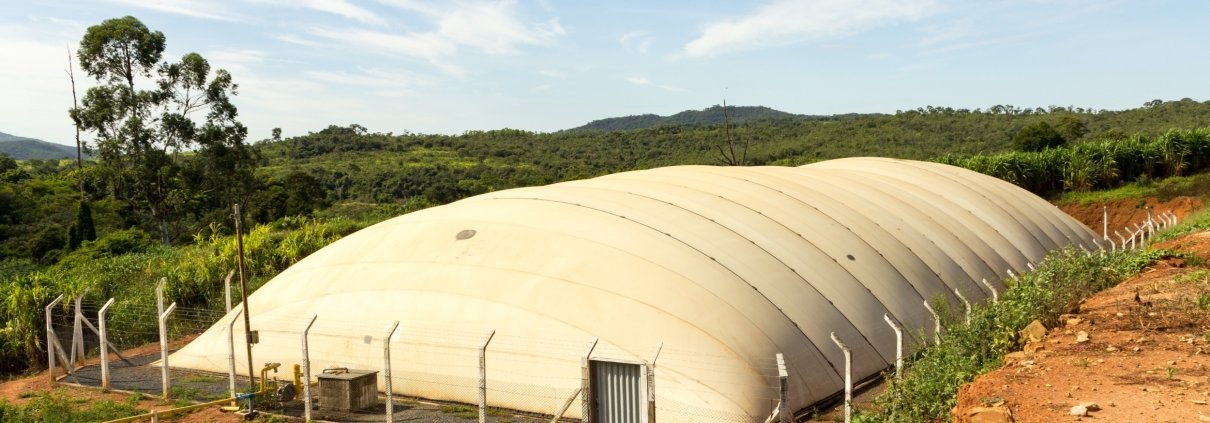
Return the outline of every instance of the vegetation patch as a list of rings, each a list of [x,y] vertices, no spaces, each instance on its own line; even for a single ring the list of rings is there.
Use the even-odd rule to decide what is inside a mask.
[[[0,421],[15,423],[37,422],[56,423],[89,422],[105,421],[147,413],[149,411],[137,407],[138,401],[132,397],[129,401],[121,402],[103,400],[91,401],[84,399],[70,397],[61,390],[35,393],[29,402],[23,405],[15,405],[0,400]]]
[[[958,388],[983,373],[999,368],[1004,355],[1019,348],[1018,332],[1035,319],[1053,327],[1061,314],[1067,313],[1076,308],[1080,301],[1137,273],[1158,260],[1175,256],[1171,251],[1147,249],[1087,255],[1081,250],[1069,247],[1049,254],[1036,271],[1022,274],[1001,297],[998,303],[975,308],[968,325],[953,317],[948,318],[945,334],[940,343],[924,348],[906,365],[901,379],[896,379],[893,374],[886,374],[887,389],[876,398],[871,409],[857,411],[857,421],[947,421],[956,402]],[[1210,225],[1210,214],[1203,212],[1183,225],[1165,232],[1162,236],[1171,237]],[[1087,362],[1073,362],[1077,366],[1084,366]]]

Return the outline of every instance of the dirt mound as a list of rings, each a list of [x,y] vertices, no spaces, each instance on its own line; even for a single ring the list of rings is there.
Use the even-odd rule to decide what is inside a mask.
[[[1061,210],[1074,217],[1092,230],[1097,234],[1101,234],[1103,230],[1105,209],[1109,214],[1109,232],[1111,237],[1114,230],[1121,230],[1128,225],[1132,225],[1147,220],[1147,206],[1155,212],[1171,211],[1180,219],[1184,219],[1189,213],[1201,209],[1203,203],[1202,199],[1197,197],[1182,196],[1163,201],[1154,198],[1117,200],[1087,204],[1071,203],[1058,206]]]
[[[1038,351],[1030,353],[1018,352],[1007,355],[1001,368],[981,376],[960,389],[954,421],[969,422],[967,411],[980,407],[1008,408],[1017,422],[1039,422],[1090,418],[1102,421],[1127,422],[1163,422],[1210,421],[1210,320],[1210,314],[1199,301],[1210,297],[1210,268],[1190,265],[1180,258],[1170,258],[1157,263],[1140,274],[1083,302],[1079,314],[1064,316],[1058,327],[1049,330]],[[1210,258],[1210,233],[1197,233],[1164,243],[1161,247],[1179,249]],[[1073,407],[1090,401],[1097,404],[1084,417],[1072,416]]]

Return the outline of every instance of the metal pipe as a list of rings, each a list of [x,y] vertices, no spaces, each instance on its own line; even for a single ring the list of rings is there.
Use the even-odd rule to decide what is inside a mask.
[[[243,311],[242,306],[228,324],[228,342],[229,382],[229,389],[231,397],[235,398],[237,394],[236,389],[236,368],[234,352],[234,325],[238,320]]]
[[[934,329],[933,336],[935,344],[940,342],[940,336],[942,328],[940,319],[938,315],[927,301],[923,301],[923,304],[932,317],[934,322]]]
[[[106,315],[108,308],[114,304],[114,298],[110,298],[102,307],[98,313],[99,336],[102,347],[101,352],[101,382],[103,390],[110,390],[108,351],[104,349],[108,341],[107,334]]]
[[[82,312],[82,300],[88,293],[90,289],[86,287],[83,292],[74,298],[75,309],[71,350],[69,357],[72,362],[68,365],[73,369],[77,369],[83,365],[85,354],[83,336],[82,323],[85,318]],[[104,346],[102,346],[101,351],[105,351]]]
[[[902,370],[904,362],[903,358],[904,350],[904,344],[902,326],[889,317],[889,314],[884,313],[884,319],[896,334],[896,358],[895,365],[896,371],[895,375],[897,381],[902,379]]]
[[[303,388],[304,404],[304,421],[309,422],[313,420],[312,416],[313,402],[311,394],[311,379],[309,353],[308,341],[309,331],[317,318],[317,314],[313,316],[303,330],[301,337],[303,358],[302,359],[302,365],[304,373],[304,384]],[[234,361],[231,365],[234,366]]]
[[[991,291],[993,304],[998,303],[998,292],[994,286],[985,278],[982,278],[981,282]]]
[[[54,375],[55,359],[55,346],[56,341],[52,321],[52,316],[51,309],[63,300],[65,295],[61,294],[44,307],[45,317],[46,335],[47,339],[46,344],[46,348],[48,356],[48,373],[52,387],[57,382]]]
[[[393,415],[394,413],[392,396],[393,392],[391,371],[390,342],[391,338],[399,325],[399,321],[394,321],[386,333],[384,340],[384,353],[386,404],[386,423],[394,423]]]
[[[587,351],[582,357],[582,383],[581,387],[582,413],[582,423],[591,423],[591,410],[592,392],[590,384],[590,358],[593,351],[599,341],[599,337],[595,337],[592,341]]]
[[[853,385],[852,380],[852,364],[851,351],[836,335],[833,331],[830,336],[833,341],[844,353],[845,369],[845,423],[851,423]]]
[[[226,312],[229,314],[232,308],[231,295],[231,280],[233,276],[235,271],[231,270],[227,275],[224,280],[224,286],[225,300]]]
[[[176,303],[174,302],[158,317],[161,353],[162,375],[162,397],[166,400],[170,399],[170,377],[168,353],[167,332],[166,322],[167,318],[176,308]]]
[[[486,423],[487,396],[486,383],[486,351],[496,331],[492,330],[486,338],[479,351],[479,371],[480,375],[479,382],[479,423]]]
[[[1148,228],[1148,233],[1149,237],[1153,236],[1155,231],[1155,226],[1152,214],[1152,207],[1146,207],[1147,217],[1146,224]]]
[[[972,310],[972,306],[970,302],[963,296],[959,290],[955,288],[954,291],[957,296],[964,305],[965,309],[965,323],[969,325],[971,317]]]
[[[659,356],[663,346],[663,342],[660,342],[657,347],[647,367],[647,387],[648,405],[647,409],[648,413],[648,418],[647,423],[656,423],[656,403],[654,389],[654,370]]]

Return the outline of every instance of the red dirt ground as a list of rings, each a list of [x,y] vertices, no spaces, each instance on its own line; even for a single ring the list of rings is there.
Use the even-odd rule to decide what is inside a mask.
[[[71,397],[90,401],[101,400],[109,400],[117,402],[125,402],[131,398],[131,394],[119,392],[103,392],[98,389],[61,384],[56,387],[52,387],[47,371],[43,371],[34,376],[9,381],[0,384],[0,399],[13,404],[23,405],[30,400],[28,392],[42,392],[60,389],[68,393]],[[231,423],[245,421],[238,416],[221,412],[216,406],[180,416],[160,420],[184,423]],[[165,410],[174,407],[156,397],[146,396],[136,407],[148,410]],[[123,355],[131,357],[157,353],[159,349],[159,344],[151,344],[123,351]],[[188,336],[170,342],[171,348],[176,349],[189,343],[195,336]],[[99,363],[99,358],[86,360],[86,364]],[[111,355],[111,360],[117,360],[116,355]]]
[[[1171,211],[1180,219],[1184,219],[1188,214],[1201,209],[1203,203],[1202,198],[1183,196],[1174,198],[1162,202],[1154,198],[1118,200],[1108,202],[1088,204],[1084,205],[1075,203],[1060,205],[1059,208],[1083,223],[1099,235],[1103,233],[1104,207],[1108,207],[1109,216],[1109,237],[1114,237],[1113,233],[1115,229],[1121,231],[1124,227],[1145,221],[1147,217],[1147,211],[1145,207],[1151,207],[1156,214],[1165,211]]]
[[[1169,258],[1155,264],[1137,276],[1082,302],[1079,314],[1066,316],[1058,326],[1049,330],[1038,351],[1013,353],[1006,356],[1002,368],[981,376],[960,389],[954,418],[955,422],[970,422],[966,412],[974,407],[1007,407],[1017,422],[1036,422],[1085,420],[1115,422],[1187,422],[1210,421],[1210,349],[1210,314],[1196,303],[1200,295],[1210,296],[1210,272],[1204,265],[1193,266],[1178,258]],[[1195,254],[1203,260],[1210,259],[1210,232],[1201,232],[1163,243],[1156,246]],[[1073,406],[1087,401],[1096,402],[1101,408],[1083,417],[1069,415]],[[1079,332],[1086,332],[1090,339],[1085,342],[1076,342]]]

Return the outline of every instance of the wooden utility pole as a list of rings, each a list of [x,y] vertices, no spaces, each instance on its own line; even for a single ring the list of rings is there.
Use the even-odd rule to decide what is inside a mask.
[[[237,242],[239,278],[241,291],[241,296],[243,307],[243,313],[245,326],[249,381],[249,392],[255,392],[254,368],[253,363],[252,349],[255,339],[254,334],[250,327],[250,311],[248,302],[247,283],[247,278],[245,272],[244,249],[242,239],[242,221],[239,204],[234,204],[233,207]]]

